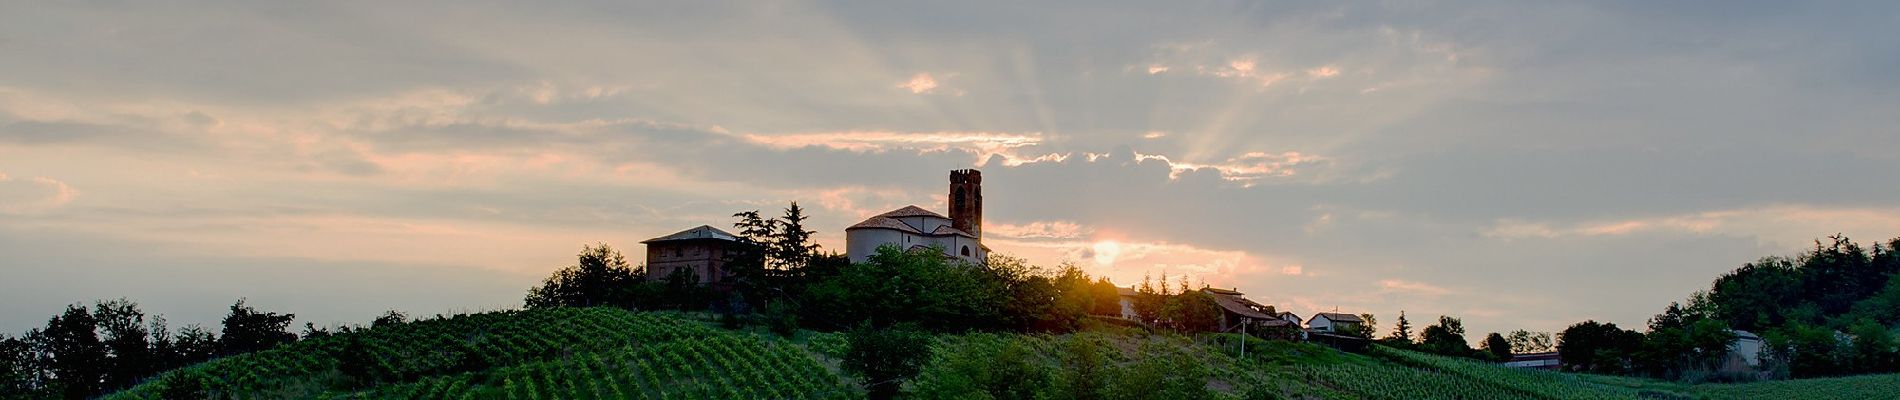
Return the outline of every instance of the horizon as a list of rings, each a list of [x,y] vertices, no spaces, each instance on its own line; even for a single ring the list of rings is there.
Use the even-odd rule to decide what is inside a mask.
[[[1164,275],[1227,289],[1307,318],[1319,311],[1374,314],[1383,335],[1403,309],[1416,327],[1443,315],[1463,318],[1471,339],[1521,329],[1549,333],[1588,319],[1634,328],[1729,271],[1762,257],[1794,255],[1837,233],[1868,246],[1900,237],[1900,189],[1886,183],[1900,166],[1900,50],[1891,22],[1900,5],[1737,3],[1717,8],[1629,3],[1544,6],[1497,1],[1415,5],[1236,3],[1025,5],[1007,11],[972,3],[922,6],[790,1],[740,4],[457,5],[447,10],[412,4],[41,4],[0,17],[0,179],[0,334],[18,335],[72,304],[125,297],[174,324],[213,324],[236,299],[323,326],[366,322],[388,309],[420,315],[519,307],[523,293],[590,243],[606,243],[643,265],[646,240],[705,224],[732,232],[732,213],[753,210],[772,216],[794,200],[806,208],[823,251],[844,251],[844,226],[909,204],[944,214],[948,170],[975,168],[984,174],[984,245],[1046,268],[1070,263],[1124,287]]]

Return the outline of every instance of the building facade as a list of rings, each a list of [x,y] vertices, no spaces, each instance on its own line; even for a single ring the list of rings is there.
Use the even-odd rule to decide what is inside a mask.
[[[846,229],[846,254],[852,263],[864,262],[882,246],[891,245],[907,251],[920,251],[935,248],[946,256],[973,264],[984,264],[989,249],[981,243],[982,207],[981,180],[980,172],[973,169],[951,171],[948,205],[951,213],[948,217],[912,205],[871,217]]]
[[[700,284],[717,286],[727,284],[732,274],[727,265],[742,263],[758,266],[763,254],[758,246],[740,239],[734,235],[710,226],[702,226],[641,242],[647,246],[646,277],[650,280],[662,280],[681,269],[693,273]]]

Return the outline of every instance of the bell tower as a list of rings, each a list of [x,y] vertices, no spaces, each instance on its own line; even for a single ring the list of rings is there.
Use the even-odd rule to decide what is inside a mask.
[[[975,169],[963,169],[950,171],[949,216],[952,222],[952,227],[964,231],[981,238],[982,210],[981,176],[979,171]]]

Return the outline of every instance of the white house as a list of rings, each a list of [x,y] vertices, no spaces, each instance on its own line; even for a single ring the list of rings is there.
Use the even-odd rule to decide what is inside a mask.
[[[1302,318],[1296,314],[1289,312],[1283,311],[1276,314],[1279,318],[1288,322],[1295,326],[1299,326],[1302,322]]]
[[[1356,315],[1341,313],[1328,313],[1323,312],[1317,313],[1305,323],[1309,331],[1329,333],[1336,333],[1349,328],[1357,326],[1364,323],[1363,319]]]
[[[1134,302],[1139,293],[1132,288],[1117,287],[1119,302],[1121,313],[1121,318],[1132,321],[1139,320],[1139,316],[1135,310],[1134,306]]]
[[[982,205],[980,173],[973,169],[951,171],[950,179],[950,216],[946,217],[913,205],[871,217],[846,229],[846,254],[852,263],[867,261],[880,246],[891,245],[911,252],[936,247],[946,256],[974,264],[984,263],[989,249],[981,243],[981,215]]]

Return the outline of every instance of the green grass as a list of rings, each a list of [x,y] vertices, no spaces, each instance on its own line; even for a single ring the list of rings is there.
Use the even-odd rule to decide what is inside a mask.
[[[217,359],[176,371],[202,377],[213,398],[569,399],[580,398],[699,399],[863,398],[864,394],[836,366],[845,344],[842,334],[802,331],[787,340],[758,330],[723,330],[703,316],[674,313],[642,313],[606,308],[492,312],[416,322],[292,344],[265,351]],[[1077,388],[1097,385],[1112,398],[1346,399],[1883,399],[1900,394],[1900,374],[1735,384],[1688,385],[1644,379],[1508,369],[1493,364],[1378,347],[1363,355],[1344,353],[1317,345],[1247,339],[1243,357],[1240,335],[1224,334],[1187,337],[1120,327],[1104,327],[1094,331],[1067,335],[971,334],[936,336],[933,355],[907,389],[913,397],[928,399],[1019,397],[1068,398]],[[156,399],[166,388],[167,380],[156,379],[106,398],[111,399]],[[370,357],[348,362],[352,341]],[[353,378],[345,364],[361,369]]]

